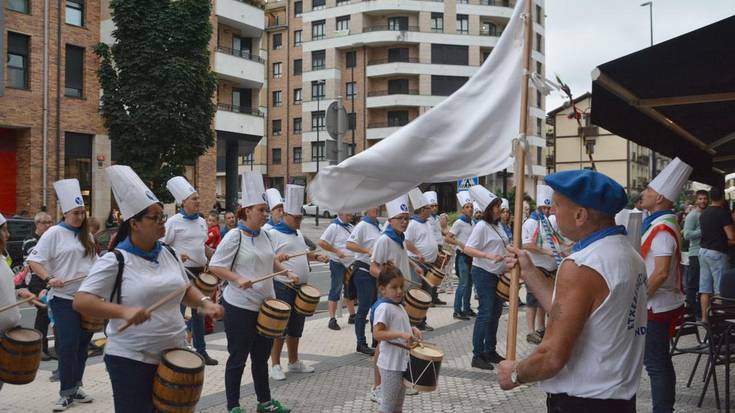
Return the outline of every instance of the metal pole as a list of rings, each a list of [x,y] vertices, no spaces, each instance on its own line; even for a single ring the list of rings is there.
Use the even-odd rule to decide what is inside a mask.
[[[316,148],[317,150],[316,157],[317,155],[316,164],[316,174],[320,173],[319,172],[320,154],[319,155],[320,147],[320,130],[321,128],[319,122],[316,123],[317,131],[317,144]],[[316,84],[318,85],[317,90],[317,115],[319,115],[320,109],[321,88],[322,82],[320,81]],[[315,225],[319,227],[319,208],[317,204],[315,211]]]
[[[652,9],[653,1],[646,1],[639,6],[644,7],[648,6],[649,10],[650,46],[653,46],[653,28]],[[651,157],[650,161],[651,175],[649,180],[652,180],[656,173],[656,154],[655,150],[651,147]]]

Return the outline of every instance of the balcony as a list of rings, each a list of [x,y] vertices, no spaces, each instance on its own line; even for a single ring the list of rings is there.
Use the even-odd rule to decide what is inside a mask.
[[[264,135],[264,128],[265,124],[264,115],[259,109],[255,108],[245,107],[219,103],[217,109],[215,116],[215,129],[221,131],[233,133],[251,135],[261,137]]]
[[[217,47],[215,57],[215,70],[219,77],[238,83],[240,86],[250,88],[259,88],[263,86],[265,78],[265,70],[264,61],[260,56],[254,55],[246,51],[236,50],[224,47]]]
[[[366,107],[371,108],[396,107],[434,107],[447,97],[443,96],[420,95],[418,89],[407,89],[409,90],[393,91],[386,90],[372,91],[368,92]]]
[[[479,34],[463,34],[434,32],[430,29],[421,32],[417,26],[405,26],[400,29],[397,25],[382,24],[365,27],[361,33],[354,33],[338,36],[331,34],[319,40],[304,41],[302,48],[304,53],[332,48],[341,49],[349,49],[365,45],[374,46],[382,46],[396,44],[419,44],[424,43],[429,44],[433,43],[494,48],[497,44],[499,37]]]
[[[448,73],[459,76],[471,77],[479,68],[479,66],[472,66],[454,65],[433,63],[419,63],[418,59],[414,58],[393,58],[391,59],[375,59],[368,62],[366,73],[367,77],[386,77],[398,75],[445,75]]]
[[[385,14],[389,12],[444,12],[444,5],[442,0],[354,0],[337,2],[336,6],[323,6],[307,11],[302,14],[303,21],[307,23],[312,21],[333,18],[341,15],[366,13],[379,14]],[[457,2],[457,13],[465,13],[461,10],[462,6],[480,9],[483,15],[510,18],[515,1],[489,0],[470,0],[466,3]]]
[[[372,140],[379,140],[387,137],[399,130],[403,125],[397,125],[393,123],[385,122],[373,122],[368,124],[367,131],[367,139]]]
[[[242,0],[216,0],[215,12],[220,22],[240,29],[243,35],[249,37],[259,37],[265,27],[265,20],[264,7],[262,3]]]

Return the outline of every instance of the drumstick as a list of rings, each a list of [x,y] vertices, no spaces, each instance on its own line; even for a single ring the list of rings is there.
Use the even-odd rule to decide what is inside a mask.
[[[253,280],[251,280],[251,284],[254,284],[271,278],[280,274],[288,272],[290,270],[285,269],[284,270],[278,271]]]
[[[149,307],[145,310],[150,313],[154,311],[176,297],[187,290],[192,284],[188,283],[186,285],[170,293]],[[124,331],[132,325],[132,323],[128,322],[116,331],[120,332],[119,333]]]
[[[12,304],[7,305],[2,307],[0,307],[0,313],[15,307],[34,300],[36,299],[35,295],[34,297],[28,297],[20,300]]]
[[[87,277],[86,275],[82,275],[70,279],[68,280],[63,281],[65,286],[67,285],[81,281]]]
[[[304,255],[308,254],[311,251],[307,250],[306,251],[299,253],[287,256],[287,260]]]

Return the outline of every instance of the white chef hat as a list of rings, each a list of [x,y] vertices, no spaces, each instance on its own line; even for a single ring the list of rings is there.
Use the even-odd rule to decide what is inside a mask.
[[[466,204],[474,202],[473,201],[473,200],[469,192],[470,191],[461,191],[456,194],[456,195],[458,202],[459,208],[463,208]]]
[[[386,203],[386,208],[389,219],[393,218],[401,214],[405,213],[409,213],[409,209],[408,205],[409,201],[409,197],[406,193]]]
[[[481,185],[475,185],[470,187],[469,191],[472,197],[478,204],[481,210],[481,211],[485,211],[490,204],[497,196]]]
[[[436,191],[427,191],[423,193],[423,194],[427,201],[429,205],[437,205],[438,203],[438,195]]]
[[[693,170],[691,166],[682,161],[677,157],[668,164],[648,185],[652,189],[663,196],[670,201],[675,202]]]
[[[76,179],[65,179],[54,182],[53,185],[59,201],[59,205],[63,214],[75,208],[84,206],[84,202],[81,193],[79,181]]]
[[[552,196],[554,192],[553,188],[547,185],[539,184],[537,187],[537,193],[536,202],[538,207],[544,206],[551,207],[552,201]]]
[[[269,209],[274,209],[280,205],[284,205],[284,199],[277,188],[268,188],[265,192],[266,197]]]
[[[166,186],[167,190],[173,195],[175,199],[178,204],[183,204],[184,201],[193,194],[197,192],[194,188],[185,177],[181,176],[175,176],[167,181]]]
[[[114,165],[107,168],[107,173],[115,199],[119,207],[123,220],[127,220],[144,210],[151,205],[160,202],[150,189],[146,186],[136,173],[129,166],[123,165]]]
[[[408,192],[408,196],[410,200],[414,210],[415,211],[421,208],[429,205],[427,200],[422,193],[419,188],[414,188]]]
[[[0,226],[6,223],[6,219],[1,213],[0,216]]]
[[[473,213],[482,212],[484,211],[481,209],[479,204],[475,201],[473,201]]]
[[[501,198],[501,209],[510,209],[509,200],[505,198]]]
[[[304,197],[304,187],[299,185],[287,184],[285,192],[286,194],[284,204],[284,213],[291,215],[299,215],[299,216],[303,214],[302,210],[303,204],[302,204]]]
[[[262,175],[260,173],[252,171],[245,171],[242,176],[242,192],[241,207],[249,207],[255,205],[267,203]]]

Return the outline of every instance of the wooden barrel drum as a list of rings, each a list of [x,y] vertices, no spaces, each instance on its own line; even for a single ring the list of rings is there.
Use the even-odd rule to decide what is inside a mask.
[[[42,335],[38,330],[16,327],[7,330],[0,334],[0,381],[11,384],[27,384],[34,380],[41,361],[42,343]]]
[[[103,332],[105,325],[105,320],[97,318],[90,317],[80,313],[80,325],[82,330],[88,333],[92,333]],[[101,302],[105,300],[100,298]]]
[[[434,391],[437,387],[440,368],[444,353],[436,347],[428,344],[424,344],[413,348],[410,352],[410,360],[408,368],[404,373],[403,378],[407,387],[411,387],[420,392],[429,392]]]
[[[219,281],[218,278],[211,274],[206,272],[202,272],[194,280],[196,287],[206,296],[212,296],[216,290]]]
[[[291,308],[289,304],[281,300],[270,298],[264,301],[261,305],[256,324],[257,331],[263,336],[271,338],[281,338],[287,326]]]
[[[302,315],[309,317],[314,314],[319,303],[321,294],[319,290],[309,285],[303,285],[299,287],[294,304],[295,311]]]
[[[157,411],[167,413],[187,413],[194,412],[200,397],[204,380],[204,361],[202,356],[193,351],[185,349],[170,349],[162,351],[161,362],[158,367],[153,382],[153,404]]]
[[[426,314],[432,302],[432,298],[428,293],[421,289],[417,288],[413,288],[408,290],[405,296],[405,309],[409,317],[410,323],[413,325],[418,325],[426,318]]]
[[[427,283],[433,287],[438,287],[442,282],[444,278],[442,271],[433,265],[430,264],[424,267],[426,270],[424,274],[424,279],[425,277]]]

